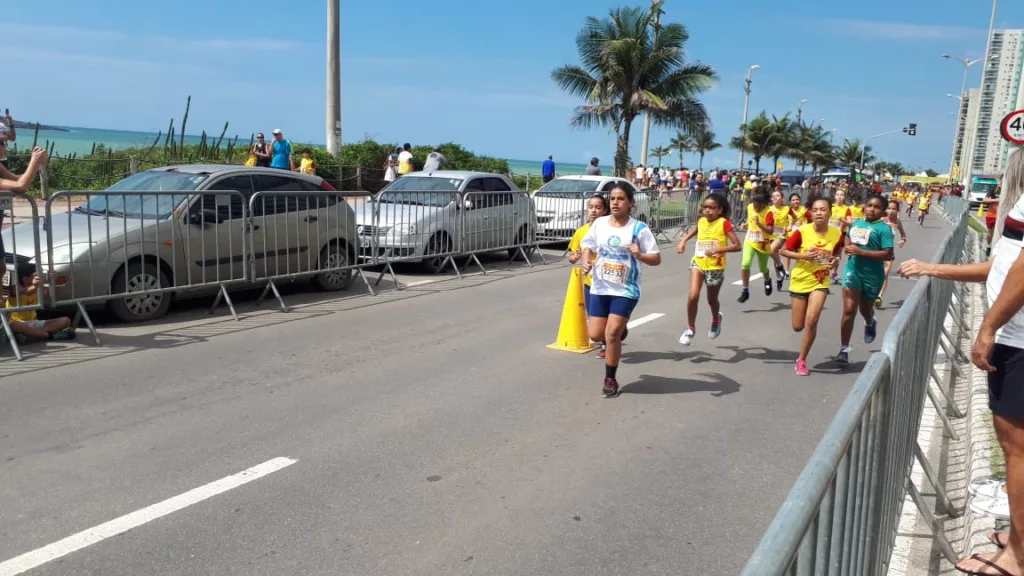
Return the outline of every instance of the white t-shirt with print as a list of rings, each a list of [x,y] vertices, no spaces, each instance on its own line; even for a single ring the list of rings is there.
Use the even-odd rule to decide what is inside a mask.
[[[1008,237],[1004,235],[998,239],[992,249],[993,260],[991,269],[986,282],[989,305],[991,307],[1000,293],[1009,271],[1021,254],[1022,242]],[[1016,348],[1024,349],[1024,309],[1016,313],[1002,328],[997,331],[996,339],[997,343]],[[1004,224],[1004,231],[1024,233],[1024,198],[1021,198],[1010,211]]]
[[[581,248],[595,252],[597,257],[593,264],[591,293],[596,295],[617,296],[633,299],[640,299],[640,286],[642,279],[642,264],[628,251],[627,246],[635,243],[639,248],[640,253],[649,254],[659,253],[658,243],[650,228],[644,223],[633,218],[629,219],[625,226],[617,227],[612,225],[611,216],[605,216],[595,220],[581,243]]]

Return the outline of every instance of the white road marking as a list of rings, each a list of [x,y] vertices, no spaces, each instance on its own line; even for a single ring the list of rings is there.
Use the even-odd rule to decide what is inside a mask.
[[[665,314],[661,313],[652,313],[647,315],[640,318],[635,319],[627,323],[627,328],[632,329],[647,323],[665,316]]]
[[[293,464],[297,461],[283,457],[278,457],[233,475],[221,479],[83,531],[51,544],[0,563],[0,576],[15,576],[40,566],[51,561],[123,533],[142,525],[263,477]]]
[[[755,274],[750,277],[750,281],[753,281],[764,277],[762,273],[758,273],[756,274]],[[741,286],[742,284],[742,280],[738,280],[734,282],[733,281],[732,285],[737,286]]]

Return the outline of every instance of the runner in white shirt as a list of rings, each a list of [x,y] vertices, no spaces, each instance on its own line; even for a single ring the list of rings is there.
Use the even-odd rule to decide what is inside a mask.
[[[623,336],[629,319],[641,295],[642,264],[657,266],[662,262],[657,241],[648,225],[629,216],[634,204],[634,191],[618,185],[609,192],[611,215],[596,219],[580,244],[583,251],[582,271],[585,275],[593,270],[590,300],[588,304],[590,338],[594,341],[606,343],[605,365],[606,371],[602,392],[607,399],[619,394],[619,385],[616,378]]]

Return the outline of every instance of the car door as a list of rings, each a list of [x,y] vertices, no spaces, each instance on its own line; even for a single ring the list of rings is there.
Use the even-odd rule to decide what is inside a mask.
[[[220,223],[204,222],[199,219],[191,219],[185,226],[183,249],[185,259],[189,264],[190,278],[175,281],[177,285],[235,281],[245,279],[246,253],[248,239],[242,237],[246,234],[245,211],[244,206],[253,194],[252,183],[249,174],[237,174],[213,179],[204,186],[205,191],[234,191],[238,194],[205,192],[198,201],[191,203],[190,216],[200,215],[205,209],[215,212]]]
[[[257,196],[253,209],[254,239],[253,250],[258,278],[296,274],[314,267],[316,255],[310,255],[310,237],[316,235],[317,219],[308,213],[308,200],[303,180],[289,176],[272,174],[256,174],[254,178],[254,186],[257,193],[263,192],[267,194]]]
[[[484,219],[487,203],[486,194],[482,194],[485,190],[484,178],[475,178],[466,183],[463,189],[464,194],[463,199],[471,202],[471,206],[467,207],[464,202],[460,209],[460,234],[462,238],[462,252],[468,252],[478,251],[483,248],[486,236],[484,231],[488,222]]]
[[[489,193],[491,202],[488,208],[489,213],[487,218],[489,234],[487,240],[489,248],[502,248],[515,244],[517,218],[511,188],[503,179],[495,177],[487,177],[485,181],[485,188]]]

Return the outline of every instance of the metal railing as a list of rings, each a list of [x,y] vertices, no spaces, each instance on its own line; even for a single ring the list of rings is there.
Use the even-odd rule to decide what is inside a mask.
[[[10,315],[37,311],[43,308],[46,299],[37,292],[42,288],[42,283],[37,284],[33,295],[27,294],[21,281],[23,278],[30,279],[33,273],[41,282],[44,278],[44,270],[41,264],[41,234],[38,226],[32,226],[27,238],[21,236],[22,248],[19,250],[19,238],[14,233],[10,235],[10,244],[4,246],[4,269],[0,283],[0,295],[3,307],[0,311],[0,325],[18,360],[22,359],[18,340],[10,324]],[[0,192],[0,206],[11,206],[16,198],[29,204],[32,220],[38,220],[38,208],[34,199],[24,194],[9,192]],[[24,255],[26,239],[31,251],[28,255]]]
[[[909,495],[931,527],[946,558],[955,562],[953,550],[941,529],[935,530],[934,517],[910,476],[916,458],[947,514],[957,515],[917,441],[925,397],[935,403],[948,433],[957,438],[945,414],[945,407],[958,416],[951,394],[934,369],[936,352],[941,345],[952,366],[952,383],[958,378],[958,363],[967,362],[959,347],[959,337],[967,332],[965,316],[966,298],[963,288],[945,280],[925,278],[918,282],[885,333],[881,352],[872,355],[743,571],[743,576],[812,575],[882,575],[886,573],[905,496]],[[967,220],[959,217],[952,231],[944,239],[932,261],[954,264],[972,256],[966,251]],[[933,378],[946,401],[943,407],[929,383]],[[945,328],[948,316],[956,336]]]

